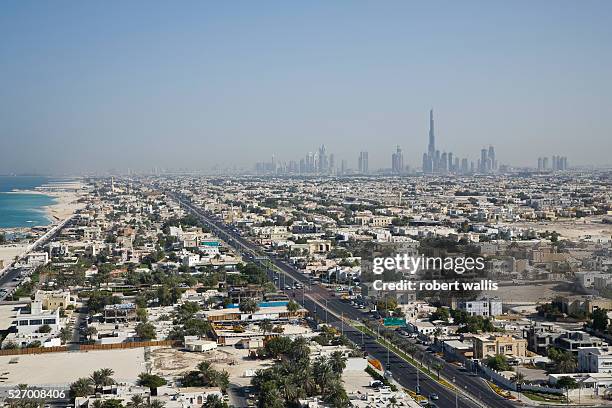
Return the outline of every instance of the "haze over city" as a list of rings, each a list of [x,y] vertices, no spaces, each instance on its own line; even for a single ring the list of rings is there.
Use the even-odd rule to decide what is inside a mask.
[[[369,168],[388,167],[396,145],[402,146],[405,163],[417,169],[427,148],[430,108],[436,110],[436,145],[475,162],[482,147],[494,144],[499,164],[535,167],[539,156],[567,155],[573,165],[610,165],[612,128],[612,44],[612,3],[606,1],[476,2],[433,2],[425,4],[402,2],[239,2],[225,3],[197,2],[165,3],[160,2],[98,3],[12,1],[0,5],[0,90],[0,174],[104,172],[110,169],[149,170],[153,167],[207,170],[214,168],[252,169],[255,163],[271,159],[298,160],[324,143],[329,151],[355,169],[359,151],[369,151]]]

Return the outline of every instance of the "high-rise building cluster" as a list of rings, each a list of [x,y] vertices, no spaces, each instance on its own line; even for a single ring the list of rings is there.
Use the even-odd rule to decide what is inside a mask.
[[[549,166],[549,157],[539,157],[538,160],[538,166],[537,164],[538,171],[562,171],[568,169],[568,161],[566,156],[559,156],[553,155],[551,159],[551,165]]]
[[[497,172],[498,166],[494,147],[490,146],[481,150],[480,158],[476,167],[474,162],[469,162],[467,158],[461,158],[457,157],[451,152],[440,152],[440,150],[436,149],[433,112],[433,108],[430,112],[429,140],[427,152],[423,153],[422,168],[424,173],[429,174],[469,174],[477,172],[487,174]]]
[[[273,154],[271,162],[260,162],[255,164],[255,171],[260,174],[337,174],[337,168],[334,153],[328,154],[326,147],[323,145],[315,152],[308,152],[305,157],[298,162],[294,160],[287,162],[277,162]]]

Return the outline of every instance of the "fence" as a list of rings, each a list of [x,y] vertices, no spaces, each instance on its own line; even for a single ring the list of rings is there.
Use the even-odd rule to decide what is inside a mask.
[[[158,341],[151,341],[129,342],[110,344],[100,344],[80,345],[70,348],[68,346],[46,347],[16,348],[18,349],[4,349],[0,350],[0,356],[15,355],[40,354],[57,352],[78,351],[108,350],[117,349],[127,349],[145,347],[177,347],[182,345],[181,341],[169,340],[162,340]]]
[[[0,356],[13,355],[38,354],[58,352],[64,352],[68,350],[67,346],[57,346],[55,347],[38,347],[24,348],[8,349],[4,349],[0,350]]]
[[[79,351],[98,350],[123,349],[137,348],[144,347],[153,347],[157,346],[166,347],[178,346],[183,343],[173,340],[162,340],[158,341],[148,341],[132,342],[128,342],[109,344],[101,344],[79,345]]]

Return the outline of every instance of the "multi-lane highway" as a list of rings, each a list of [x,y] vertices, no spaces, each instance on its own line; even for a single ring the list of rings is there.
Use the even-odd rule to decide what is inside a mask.
[[[310,285],[309,279],[292,266],[272,255],[263,254],[261,248],[243,237],[236,231],[216,217],[195,206],[182,196],[169,192],[182,206],[199,219],[230,246],[248,258],[268,266],[272,263],[277,268],[267,268],[270,274],[278,273],[279,277],[276,281],[280,288],[296,298],[313,316],[338,328],[353,342],[363,346],[369,355],[375,357],[385,364],[389,364],[388,368],[393,374],[393,378],[404,387],[411,390],[417,389],[417,382],[422,395],[427,396],[435,393],[440,398],[434,402],[441,407],[491,407],[510,408],[515,406],[513,403],[493,392],[482,378],[470,374],[453,365],[438,359],[445,366],[441,374],[456,385],[456,389],[450,389],[421,373],[417,376],[417,369],[400,357],[377,342],[375,337],[364,334],[351,325],[349,320],[356,321],[364,319],[361,311],[333,296],[324,288],[318,285]],[[300,282],[304,288],[294,293],[294,289],[286,290],[289,286],[293,287],[295,282]]]

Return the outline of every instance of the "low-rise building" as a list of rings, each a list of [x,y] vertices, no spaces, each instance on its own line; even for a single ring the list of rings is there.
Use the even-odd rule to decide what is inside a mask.
[[[483,359],[489,356],[493,356],[499,354],[511,357],[526,357],[527,341],[524,339],[519,339],[509,335],[487,334],[483,334],[481,335],[475,335],[471,337],[474,348],[474,358],[479,359]]]
[[[583,347],[578,350],[578,371],[592,373],[612,373],[612,349],[606,346],[607,347]]]
[[[486,317],[493,316],[497,316],[502,314],[502,303],[501,299],[496,297],[488,298],[485,297],[480,299],[471,301],[463,300],[458,303],[458,309],[463,310],[471,316],[481,316]]]
[[[133,321],[137,320],[136,305],[133,303],[123,303],[119,304],[106,305],[104,309],[104,321],[108,323],[112,323]]]

